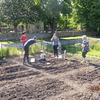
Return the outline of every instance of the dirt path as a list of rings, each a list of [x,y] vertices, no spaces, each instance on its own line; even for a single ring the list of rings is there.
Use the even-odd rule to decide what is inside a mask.
[[[89,89],[92,87],[96,87],[100,88],[100,60],[98,60],[95,62],[92,61],[88,64],[81,64],[80,61],[82,61],[72,56],[67,56],[67,58],[66,60],[62,59],[50,58],[47,54],[46,59],[51,63],[48,66],[46,62],[33,63],[33,65],[23,66],[22,61],[22,59],[18,57],[16,57],[2,61],[1,60],[0,73],[0,100],[99,100],[100,98],[100,90],[95,90],[93,91]],[[39,56],[40,55],[34,55],[30,57],[36,57],[38,60]],[[69,62],[68,60],[70,57],[71,61]]]

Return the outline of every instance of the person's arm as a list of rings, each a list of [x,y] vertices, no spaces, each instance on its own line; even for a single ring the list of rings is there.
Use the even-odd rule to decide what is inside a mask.
[[[85,46],[85,44],[82,44],[82,48],[86,47]]]
[[[79,48],[84,48],[85,46],[83,43],[82,46],[79,46],[76,48],[81,49]]]
[[[37,46],[36,43],[34,43],[35,47],[40,50],[43,50]]]
[[[89,42],[89,49],[91,49],[90,44]]]
[[[58,39],[58,44],[59,42],[59,37]]]
[[[27,41],[27,39],[23,40],[20,41],[22,42]]]
[[[55,36],[52,36],[51,41],[53,41],[54,37]]]

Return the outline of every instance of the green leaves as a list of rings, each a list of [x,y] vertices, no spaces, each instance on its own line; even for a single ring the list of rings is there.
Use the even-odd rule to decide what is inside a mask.
[[[72,14],[73,18],[75,18],[76,22],[76,24],[82,23],[81,24],[83,25],[85,26],[81,26],[87,29],[86,30],[96,31],[100,29],[100,23],[99,25],[100,21],[100,9],[99,11],[100,5],[100,0],[74,0],[73,5],[73,10],[74,8],[73,12],[75,13]],[[75,17],[73,16],[76,16],[77,15],[76,19]]]

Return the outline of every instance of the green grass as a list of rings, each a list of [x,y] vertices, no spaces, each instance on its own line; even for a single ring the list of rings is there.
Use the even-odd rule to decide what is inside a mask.
[[[82,58],[82,49],[79,49],[74,46],[79,45],[81,45],[81,43],[76,43],[78,44],[73,44],[69,45],[65,44],[60,45],[62,46],[62,53],[65,49],[66,51],[67,52],[65,53],[70,54],[77,56],[75,57]],[[90,43],[91,50],[87,53],[87,57],[93,58],[94,57],[100,59],[99,56],[100,58],[100,42],[96,41],[89,41]],[[21,53],[21,49],[19,48],[3,48],[5,49],[0,49],[0,57],[5,56],[20,55]],[[33,45],[34,46],[30,46],[29,51],[30,54],[37,52],[40,52],[40,50],[39,50]],[[46,46],[45,45],[44,50],[49,52],[53,51],[53,48],[51,44],[50,46]],[[65,38],[61,38],[64,39],[81,39],[81,37],[63,37]],[[3,43],[20,43],[20,41],[3,41]],[[50,39],[48,38],[49,39],[45,39],[42,41],[46,41]],[[38,45],[41,49],[42,48],[40,44]],[[41,39],[37,41],[37,42],[41,42]],[[92,37],[87,37],[90,38]]]
[[[76,43],[78,44],[72,44],[74,45],[70,44],[72,45],[62,44],[62,51],[66,50],[67,54],[71,54],[76,56],[78,58],[82,58],[82,48],[79,49],[74,46],[79,45],[81,45],[81,43]],[[87,54],[87,57],[92,58],[90,59],[95,58],[96,58],[100,59],[100,42],[93,41],[89,41],[91,49]]]
[[[0,58],[10,56],[21,55],[22,49],[21,48],[13,47],[9,47],[1,49],[0,50]],[[38,49],[33,45],[29,47],[29,54],[31,54],[36,53],[41,51]],[[36,45],[40,48],[41,48],[41,45],[40,44]]]
[[[60,37],[59,40],[69,40],[82,39],[82,37],[81,36],[77,36],[75,37]],[[17,40],[13,40],[9,41],[0,41],[0,43],[3,43],[1,44],[6,43],[21,43],[20,40],[16,41]],[[46,39],[42,39],[42,42],[49,41],[51,41],[51,38],[44,38]],[[39,38],[36,42],[41,42],[41,38],[40,40]],[[87,39],[93,38],[91,37],[87,37]]]
[[[7,47],[7,48],[0,49],[0,58],[8,56],[19,55],[21,53],[21,49],[17,48],[18,47],[10,48]]]
[[[77,36],[73,37],[60,37],[60,40],[71,40],[82,39],[82,36]],[[94,38],[92,37],[87,37],[87,39]]]
[[[3,43],[1,44],[6,43],[21,43],[20,40],[16,41],[17,40],[11,40],[7,41],[0,41],[0,43]]]
[[[29,54],[31,54],[36,53],[41,51],[35,47],[35,45],[31,45],[29,48]],[[38,47],[41,48],[41,45],[39,44],[37,44]]]

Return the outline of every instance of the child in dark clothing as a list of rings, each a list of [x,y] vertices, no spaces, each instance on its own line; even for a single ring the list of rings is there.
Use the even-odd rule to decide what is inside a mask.
[[[24,48],[25,52],[23,60],[23,64],[26,65],[25,60],[26,56],[27,58],[27,60],[30,65],[32,63],[30,62],[29,61],[29,46],[33,44],[35,45],[35,47],[41,50],[43,49],[37,47],[36,43],[37,37],[35,35],[33,38],[28,40],[24,45]]]

